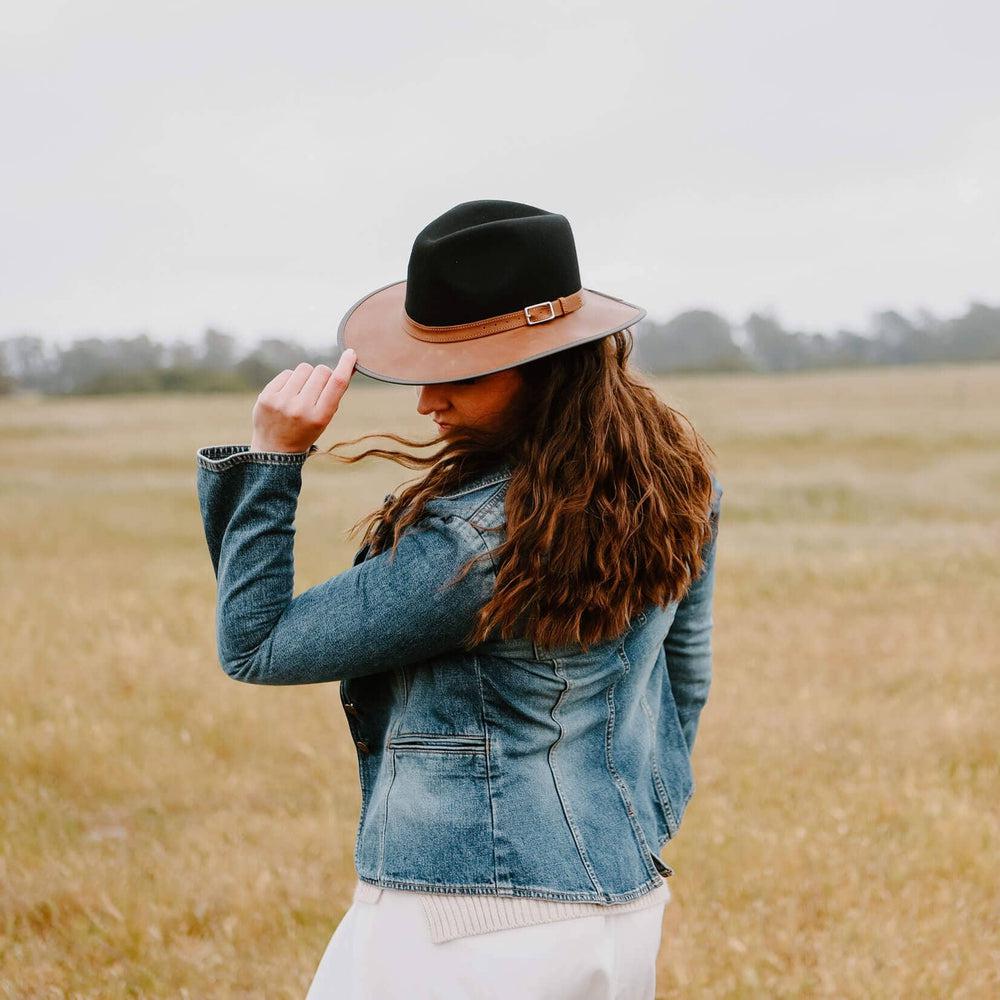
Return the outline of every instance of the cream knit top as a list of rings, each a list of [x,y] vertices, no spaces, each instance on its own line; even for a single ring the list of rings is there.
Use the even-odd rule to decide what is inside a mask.
[[[656,888],[642,896],[624,903],[604,904],[522,897],[502,897],[474,894],[431,893],[407,890],[420,898],[432,941],[437,943],[486,932],[550,922],[584,916],[629,912],[669,902],[672,893],[664,880]],[[354,903],[377,903],[384,888],[358,878],[353,897]]]

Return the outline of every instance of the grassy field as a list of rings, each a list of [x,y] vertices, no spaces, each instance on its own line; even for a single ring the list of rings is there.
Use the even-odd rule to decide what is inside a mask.
[[[658,997],[988,997],[1000,995],[1000,767],[1000,364],[754,377],[741,375],[657,380],[662,396],[688,415],[717,451],[724,496],[718,562],[714,683],[694,751],[697,788],[681,831],[662,855],[676,870],[659,953]],[[350,896],[359,794],[355,755],[335,684],[280,689],[239,684],[225,677],[214,656],[214,580],[197,508],[194,452],[201,445],[247,442],[253,397],[161,396],[116,399],[0,401],[4,653],[0,660],[0,997],[301,997]],[[413,472],[376,459],[345,469],[315,458],[306,467],[297,541],[298,590],[347,568],[356,545],[345,529]],[[433,424],[416,414],[414,388],[353,386],[321,443],[383,428],[432,435]]]

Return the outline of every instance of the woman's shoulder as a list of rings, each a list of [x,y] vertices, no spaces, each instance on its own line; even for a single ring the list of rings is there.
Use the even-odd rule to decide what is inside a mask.
[[[478,527],[496,527],[504,522],[504,498],[512,473],[511,465],[505,463],[479,473],[463,481],[461,485],[452,488],[446,493],[428,500],[425,506],[425,513],[445,517],[452,516]]]

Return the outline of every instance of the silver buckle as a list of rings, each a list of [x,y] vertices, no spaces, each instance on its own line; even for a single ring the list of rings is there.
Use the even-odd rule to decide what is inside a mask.
[[[553,303],[550,301],[544,301],[524,308],[524,311],[528,325],[535,325],[556,318]],[[533,321],[528,311],[542,306],[548,306],[550,315]]]

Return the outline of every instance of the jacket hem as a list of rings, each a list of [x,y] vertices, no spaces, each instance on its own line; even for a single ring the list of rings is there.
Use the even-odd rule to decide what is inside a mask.
[[[634,889],[616,893],[606,893],[559,891],[530,886],[514,886],[507,890],[501,890],[495,885],[488,883],[435,883],[418,880],[401,880],[382,877],[365,876],[358,872],[358,879],[370,885],[393,889],[445,894],[481,895],[499,898],[529,898],[573,902],[582,902],[605,905],[627,902],[641,897],[655,890],[665,882],[664,878],[650,879]]]

